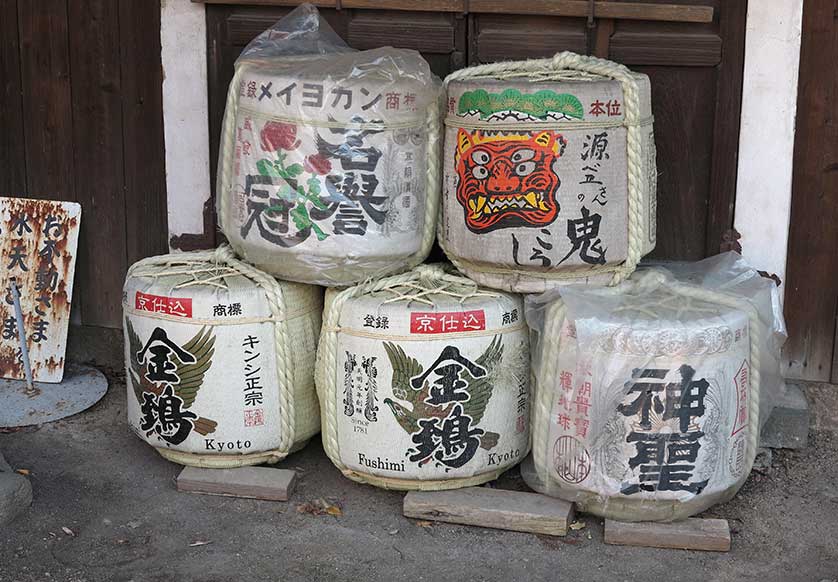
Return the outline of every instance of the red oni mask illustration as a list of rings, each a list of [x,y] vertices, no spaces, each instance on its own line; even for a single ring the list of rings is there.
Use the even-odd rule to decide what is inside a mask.
[[[466,225],[472,232],[483,233],[502,228],[525,226],[541,228],[552,223],[556,218],[560,208],[556,195],[561,182],[558,176],[558,161],[567,143],[561,135],[546,131],[531,135],[482,135],[479,131],[472,134],[460,129],[458,133],[458,154],[456,169],[459,180],[456,194],[458,202],[463,206]]]

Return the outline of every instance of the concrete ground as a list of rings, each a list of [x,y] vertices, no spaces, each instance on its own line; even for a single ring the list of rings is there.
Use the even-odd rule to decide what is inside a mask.
[[[364,580],[451,580],[696,581],[838,581],[838,434],[815,431],[806,450],[775,452],[772,466],[754,473],[736,499],[705,514],[728,519],[733,531],[732,551],[720,554],[604,545],[601,519],[582,515],[586,527],[560,538],[443,524],[424,524],[401,516],[402,494],[356,484],[343,478],[326,458],[318,441],[278,465],[299,471],[300,481],[291,502],[280,503],[178,493],[173,482],[181,467],[166,461],[128,431],[125,420],[125,387],[113,374],[111,388],[104,400],[86,413],[52,424],[0,434],[0,447],[12,467],[29,469],[35,500],[31,508],[11,524],[0,528],[0,582],[53,581],[93,581]],[[341,517],[297,512],[299,505],[322,498],[343,508]],[[510,489],[524,487],[514,469],[499,484]]]

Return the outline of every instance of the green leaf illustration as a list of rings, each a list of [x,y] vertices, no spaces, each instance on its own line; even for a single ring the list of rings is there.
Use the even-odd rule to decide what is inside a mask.
[[[270,160],[266,159],[262,159],[257,162],[256,166],[258,171],[260,175],[265,176],[275,177],[279,177],[279,174],[276,169],[274,165]]]
[[[308,179],[307,183],[309,190],[310,194],[317,196],[321,193],[321,189],[319,180],[315,176]]]
[[[296,163],[289,166],[285,169],[289,177],[295,177],[301,174],[304,168],[299,164]]]

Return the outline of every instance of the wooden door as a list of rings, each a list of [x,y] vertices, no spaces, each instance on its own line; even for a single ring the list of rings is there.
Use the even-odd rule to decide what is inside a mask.
[[[735,191],[747,0],[649,0],[640,4],[617,1],[594,3],[594,18],[588,18],[589,3],[569,0],[533,0],[526,2],[503,0],[341,0],[339,10],[333,0],[320,1],[321,13],[353,48],[365,49],[388,45],[420,50],[440,77],[462,66],[501,60],[546,57],[564,49],[610,58],[651,76],[658,161],[658,242],[652,258],[696,260],[718,252],[723,233],[732,227]],[[216,159],[225,95],[236,56],[252,38],[289,11],[289,7],[244,6],[248,0],[229,0],[224,4],[207,6],[209,60],[211,153]],[[278,4],[297,4],[290,0],[274,0]]]
[[[838,59],[838,0],[812,0],[804,3],[794,160],[793,187],[786,281],[785,312],[789,333],[785,354],[788,365],[786,375],[791,378],[838,383],[838,224],[838,124],[835,119],[838,108],[838,71],[835,64]]]

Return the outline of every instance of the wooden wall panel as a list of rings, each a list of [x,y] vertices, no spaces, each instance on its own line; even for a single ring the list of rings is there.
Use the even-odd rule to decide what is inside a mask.
[[[3,81],[0,85],[0,147],[0,194],[11,195],[23,192],[26,188],[26,171],[25,138],[23,123],[23,111],[18,26],[18,0],[0,0],[0,77]]]
[[[168,232],[162,94],[163,73],[160,56],[160,10],[149,9],[147,0],[119,0],[119,17],[124,173],[127,265],[132,264],[141,258],[168,252]]]
[[[73,127],[74,178],[76,197],[83,210],[76,272],[81,284],[77,289],[74,304],[81,307],[86,324],[108,326],[118,324],[121,318],[121,281],[118,275],[126,271],[126,243],[122,124],[118,5],[110,0],[73,0],[69,5],[70,56]]]
[[[75,280],[74,322],[90,325],[119,327],[121,323],[121,287],[128,264],[144,256],[165,252],[167,232],[162,103],[162,71],[160,63],[159,3],[146,0],[0,0],[0,194],[74,201],[82,204],[82,226]]]
[[[816,381],[838,381],[838,369],[834,369],[836,341],[836,318],[838,314],[838,181],[838,124],[835,119],[838,108],[838,77],[835,66],[838,56],[838,2],[834,0],[811,0],[804,3],[802,44],[801,48],[790,233],[785,300],[785,313],[790,336],[785,348],[788,377]]]

